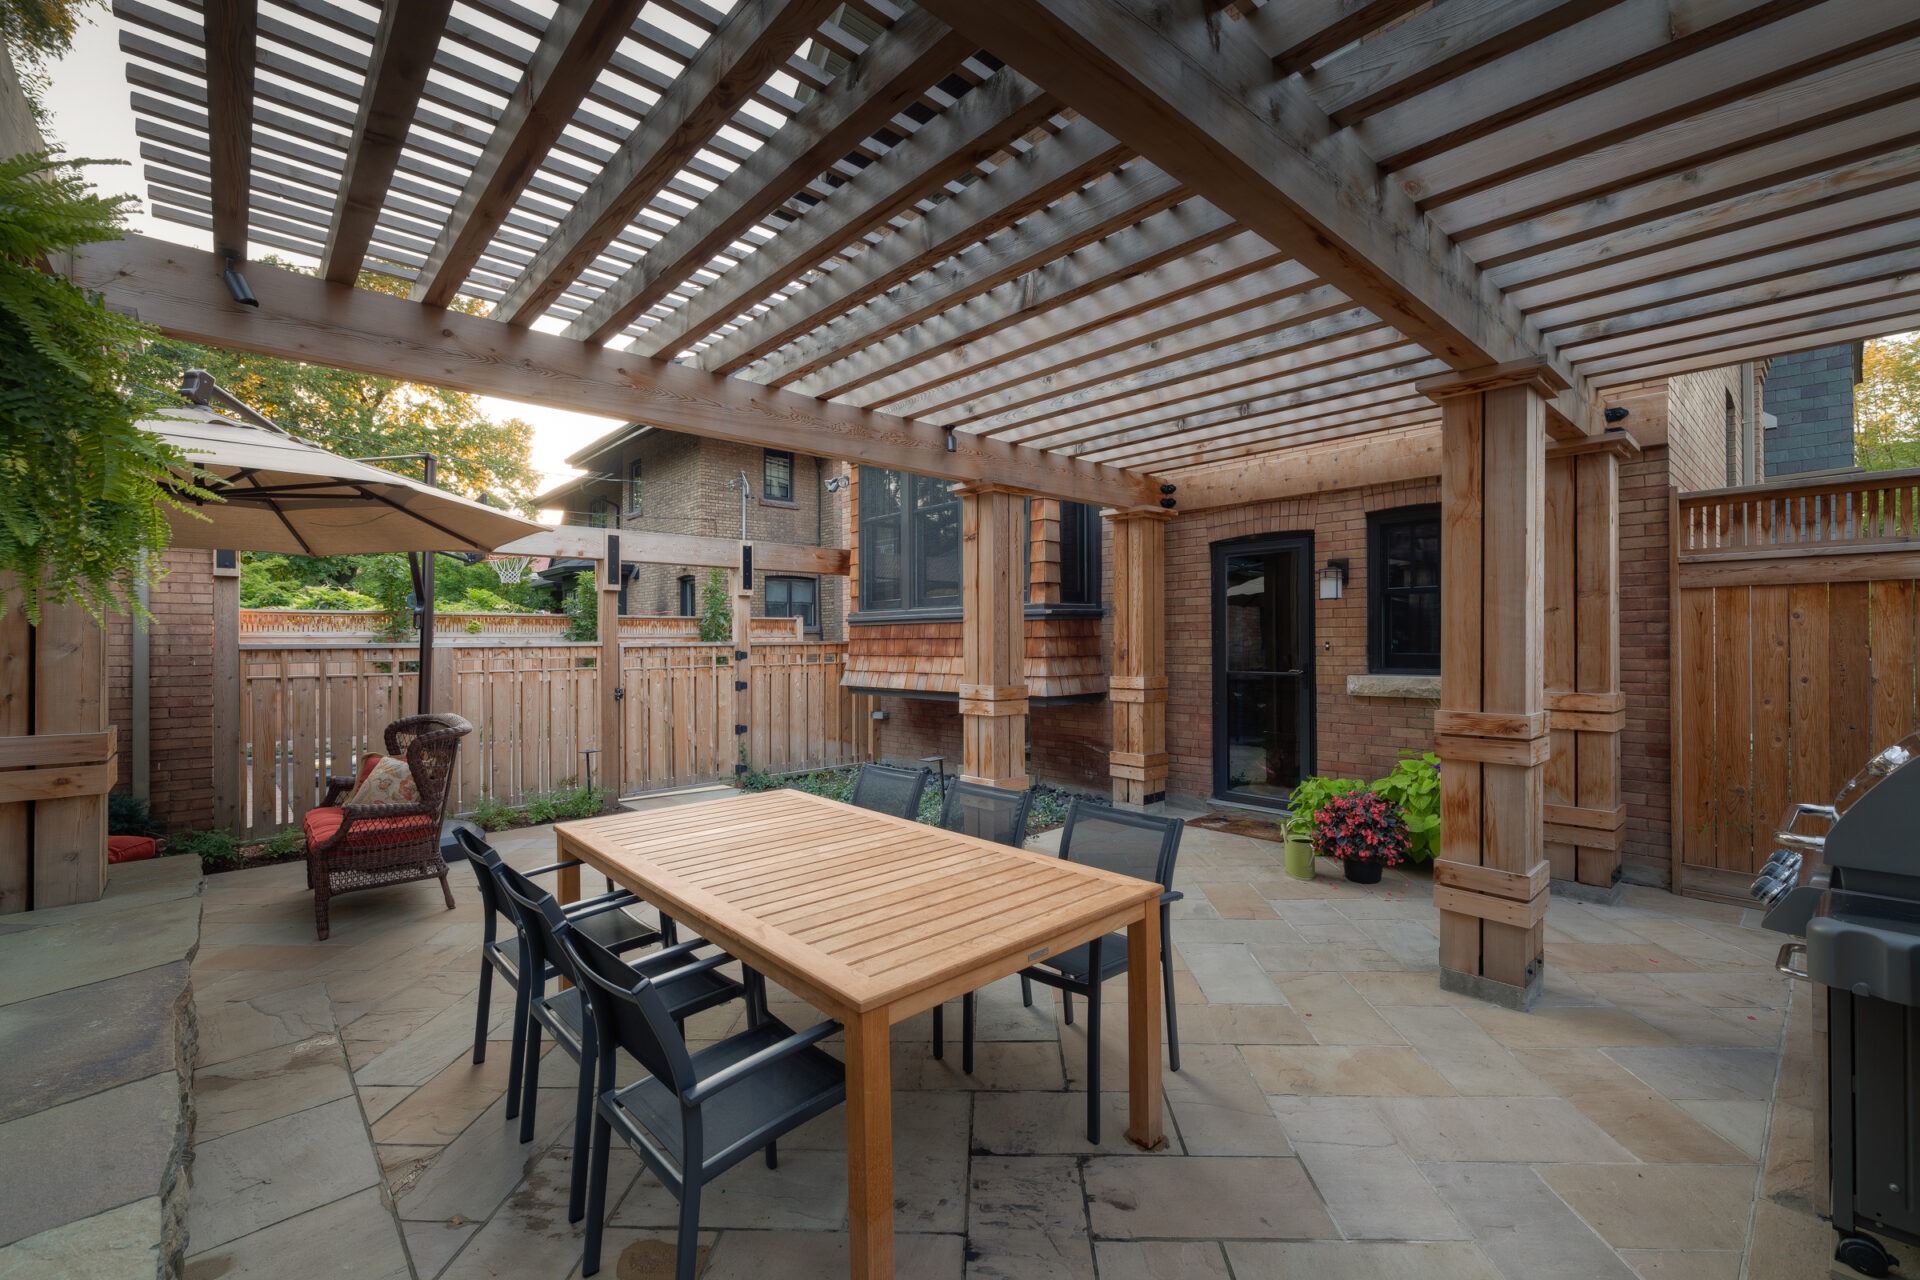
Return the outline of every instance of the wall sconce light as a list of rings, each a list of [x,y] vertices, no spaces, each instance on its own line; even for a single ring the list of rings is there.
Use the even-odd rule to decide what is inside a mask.
[[[239,269],[239,256],[230,250],[223,253],[224,263],[223,280],[235,302],[242,305],[258,307],[259,302]]]
[[[1348,580],[1349,561],[1345,559],[1330,559],[1322,569],[1318,571],[1319,598],[1323,600],[1337,600],[1342,598],[1344,587]]]

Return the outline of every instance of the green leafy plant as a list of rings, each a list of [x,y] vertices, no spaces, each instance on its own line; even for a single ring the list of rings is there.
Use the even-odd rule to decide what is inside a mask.
[[[1331,778],[1314,775],[1302,779],[1293,789],[1289,798],[1290,814],[1284,821],[1288,834],[1302,838],[1312,838],[1316,830],[1316,817],[1320,810],[1335,797],[1365,789],[1366,784],[1360,780],[1347,778]]]
[[[699,634],[701,641],[711,643],[723,642],[731,639],[733,632],[733,617],[725,570],[715,566],[709,570],[701,591]]]
[[[569,620],[565,634],[567,641],[590,642],[598,639],[598,592],[591,573],[583,573],[576,576],[572,587],[566,595],[564,610]]]
[[[237,867],[242,861],[239,843],[231,832],[219,830],[205,830],[185,833],[170,839],[168,852],[172,855],[192,855],[200,858],[204,870],[209,872]]]
[[[303,832],[295,827],[274,833],[254,846],[259,854],[273,858],[284,858],[303,853],[305,848],[305,837]]]
[[[473,820],[485,830],[491,832],[503,831],[522,819],[522,812],[517,808],[507,805],[483,790],[478,800],[473,815]]]
[[[0,572],[11,572],[29,621],[37,623],[44,605],[76,603],[96,616],[138,609],[131,588],[169,543],[168,510],[191,510],[181,498],[214,499],[178,451],[139,425],[163,406],[158,396],[132,390],[128,369],[132,353],[155,334],[42,266],[50,257],[91,243],[118,238],[134,197],[100,197],[80,175],[85,161],[31,152],[0,161],[0,364]],[[43,20],[13,7],[7,25],[39,29]]]
[[[108,830],[110,835],[150,836],[160,833],[162,826],[154,817],[147,801],[136,796],[128,789],[116,788],[108,794]]]
[[[1370,790],[1385,797],[1397,807],[1407,828],[1410,843],[1409,858],[1414,861],[1430,861],[1439,854],[1440,802],[1439,758],[1432,752],[1405,752],[1389,775],[1370,784]]]
[[[535,825],[550,823],[561,817],[561,806],[556,792],[537,792],[527,795],[524,811],[525,817],[528,822]]]

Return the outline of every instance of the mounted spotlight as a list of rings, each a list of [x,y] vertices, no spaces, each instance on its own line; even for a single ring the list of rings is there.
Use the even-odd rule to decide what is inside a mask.
[[[223,251],[224,264],[223,279],[234,301],[242,305],[258,307],[260,303],[239,269],[239,256],[231,250]]]
[[[951,453],[957,451],[957,442],[954,430],[951,428],[947,428],[945,434],[945,445],[946,451]]]
[[[1606,424],[1611,425],[1617,424],[1625,420],[1630,414],[1630,410],[1622,406],[1614,406],[1606,409],[1603,416]]]
[[[1160,493],[1164,495],[1171,496],[1177,492],[1177,486],[1170,483],[1164,483],[1159,486]]]

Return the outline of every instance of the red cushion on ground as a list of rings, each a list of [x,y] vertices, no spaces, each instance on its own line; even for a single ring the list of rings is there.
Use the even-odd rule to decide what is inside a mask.
[[[359,842],[360,831],[364,829],[368,842],[385,844],[393,841],[396,831],[414,835],[437,832],[439,824],[431,815],[415,815],[397,819],[377,820],[371,823],[363,822],[347,837],[350,845]],[[344,808],[337,806],[326,806],[309,810],[303,821],[304,833],[310,845],[323,844],[334,837],[344,820]]]
[[[155,840],[149,837],[131,836],[109,836],[108,841],[108,863],[129,862],[150,859],[157,856],[157,845]]]

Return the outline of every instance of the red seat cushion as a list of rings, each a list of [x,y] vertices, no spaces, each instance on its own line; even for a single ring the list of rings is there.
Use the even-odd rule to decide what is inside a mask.
[[[412,815],[405,817],[359,822],[349,834],[347,843],[350,847],[364,840],[370,844],[393,844],[397,832],[412,836],[437,835],[439,824],[432,815]],[[309,846],[321,845],[334,838],[344,820],[344,809],[338,805],[313,808],[304,816],[303,829]]]
[[[157,843],[153,838],[137,836],[109,836],[108,841],[108,860],[110,864],[150,859],[157,856]]]

